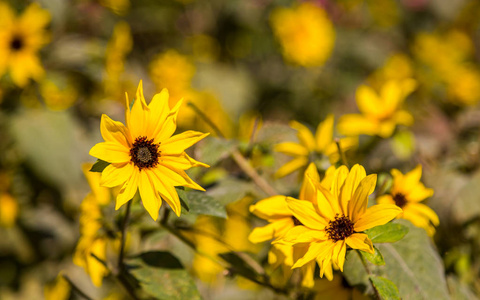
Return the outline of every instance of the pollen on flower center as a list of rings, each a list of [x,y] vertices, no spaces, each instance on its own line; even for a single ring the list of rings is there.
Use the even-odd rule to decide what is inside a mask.
[[[135,139],[135,141],[130,151],[131,160],[134,164],[136,166],[141,170],[145,168],[150,168],[154,167],[158,164],[159,158],[161,155],[159,150],[158,152],[159,144],[155,144],[153,139],[148,140],[146,136],[142,136]]]
[[[325,230],[331,240],[335,241],[343,240],[348,237],[354,233],[354,225],[352,221],[347,217],[344,215],[338,216],[340,215],[336,213],[335,220],[331,221],[329,221],[329,225],[327,226]]]
[[[407,204],[407,200],[404,194],[400,193],[397,193],[393,195],[393,199],[394,199],[396,205],[401,208],[405,206]]]
[[[24,44],[24,43],[21,37],[17,36],[14,36],[10,42],[10,48],[15,51],[18,51],[23,48]]]

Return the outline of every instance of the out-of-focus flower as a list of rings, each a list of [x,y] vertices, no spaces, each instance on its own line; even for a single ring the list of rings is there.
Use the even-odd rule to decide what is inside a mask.
[[[57,277],[52,283],[48,284],[44,287],[44,296],[46,300],[65,300],[69,299],[71,290],[70,284],[66,280],[61,273],[57,276]]]
[[[245,197],[238,201],[231,203],[226,206],[228,218],[224,220],[215,217],[207,216],[199,216],[196,221],[194,228],[195,233],[191,236],[198,249],[203,253],[207,253],[210,257],[200,254],[196,254],[192,265],[194,274],[203,281],[212,284],[218,284],[220,279],[224,276],[224,268],[211,258],[220,259],[217,254],[233,251],[244,251],[255,252],[256,248],[253,244],[248,241],[247,237],[250,231],[250,226],[248,222],[248,207],[252,201],[252,197]]]
[[[426,230],[429,236],[433,236],[435,232],[435,226],[439,226],[439,219],[436,213],[430,208],[420,202],[432,196],[434,192],[433,189],[427,188],[420,181],[422,173],[422,166],[418,165],[416,168],[405,174],[402,174],[398,169],[392,169],[391,173],[393,177],[393,185],[389,194],[380,196],[377,200],[378,203],[388,203],[395,204],[403,209],[403,214],[398,215],[398,218],[403,218],[412,222],[415,226],[423,228]]]
[[[39,80],[45,73],[37,53],[43,46],[49,42],[49,37],[45,29],[50,20],[50,15],[48,11],[41,8],[38,3],[33,3],[29,5],[21,15],[17,17],[12,9],[4,2],[0,2],[0,76],[8,71],[14,83],[18,86],[23,87],[27,85],[29,79]]]
[[[406,55],[402,53],[396,53],[387,58],[383,66],[375,71],[368,79],[368,84],[375,89],[380,90],[383,84],[391,80],[395,80],[399,81],[414,78],[414,68],[413,63],[410,58]]]
[[[105,142],[96,144],[90,151],[90,155],[110,163],[102,172],[101,185],[107,187],[123,185],[116,199],[116,210],[132,199],[138,190],[145,208],[154,220],[158,219],[159,210],[162,204],[162,199],[166,201],[178,217],[181,211],[180,201],[174,186],[184,186],[204,191],[204,189],[192,180],[184,171],[195,166],[209,167],[208,165],[198,162],[185,153],[185,149],[191,146],[208,135],[194,131],[187,131],[175,136],[177,114],[182,101],[180,101],[171,110],[168,103],[168,91],[164,89],[153,97],[152,101],[147,106],[143,93],[142,81],[140,82],[135,99],[131,109],[128,97],[126,103],[126,126],[119,122],[114,121],[106,115],[102,115],[101,126],[101,132]]]
[[[314,67],[323,65],[330,55],[334,47],[335,35],[334,28],[325,11],[312,3],[305,2],[293,8],[277,8],[271,13],[270,22],[274,33],[281,45],[283,55],[286,61],[305,67]]]
[[[291,142],[286,142],[275,145],[274,150],[281,153],[295,157],[293,159],[278,169],[275,175],[277,177],[283,177],[293,172],[298,169],[302,169],[306,167],[309,162],[322,158],[322,155],[329,158],[330,163],[336,163],[340,158],[337,145],[334,140],[334,115],[328,115],[326,119],[319,124],[314,137],[311,131],[304,125],[296,121],[291,121],[289,126],[298,131],[297,132],[299,143]],[[346,151],[357,146],[359,139],[352,137],[346,137],[339,140],[342,151]]]
[[[357,89],[356,96],[357,106],[362,114],[349,114],[342,116],[339,120],[338,128],[340,133],[347,135],[358,135],[362,134],[371,135],[377,135],[383,138],[387,138],[392,135],[397,125],[411,126],[414,121],[412,115],[401,107],[405,99],[416,87],[416,81],[412,79],[405,80],[391,80],[385,83],[378,94],[370,86],[362,85]]]
[[[464,105],[475,105],[480,99],[480,70],[474,64],[474,47],[473,43],[468,35],[458,30],[451,30],[443,34],[437,33],[421,33],[417,35],[412,49],[415,56],[423,66],[419,71],[419,77],[423,84],[430,89],[434,89],[436,85],[444,85],[447,93],[447,98],[454,103]]]
[[[6,193],[0,193],[0,226],[5,227],[11,227],[15,224],[18,214],[18,204],[15,198],[14,198],[9,194],[5,192]]]
[[[64,110],[68,108],[74,104],[78,96],[78,92],[73,85],[71,81],[67,79],[63,80],[59,78],[55,78],[55,80],[51,80],[47,79],[42,80],[40,84],[40,92],[45,103],[49,109],[56,111]],[[60,83],[61,85],[57,84]]]
[[[100,4],[108,8],[114,12],[115,14],[122,15],[120,16],[125,15],[128,11],[130,7],[130,1],[128,0],[100,0]]]
[[[249,240],[255,243],[260,243],[269,240],[282,238],[291,229],[301,224],[289,208],[285,196],[278,195],[261,200],[254,205],[250,206],[250,212],[263,219],[267,220],[269,224],[254,229],[249,236]],[[281,266],[284,274],[284,280],[287,280],[291,274],[291,268],[294,262],[294,258],[298,259],[306,253],[308,247],[298,247],[294,248],[288,244],[273,244],[267,259],[274,268]],[[320,178],[314,163],[311,163],[305,172],[304,180],[300,191],[299,198],[306,202],[312,201],[316,201],[314,181],[320,184]],[[315,262],[311,262],[302,268],[303,278],[302,285],[308,287],[313,287],[313,272],[315,268]],[[330,180],[334,167],[332,166],[327,172],[325,179],[322,182],[326,187]]]
[[[123,91],[128,85],[123,78],[126,56],[130,53],[133,44],[130,27],[127,23],[122,21],[115,25],[112,36],[107,45],[105,57],[105,77],[103,83],[106,95],[112,96],[113,99],[119,99],[122,94],[118,91]]]
[[[343,272],[347,244],[350,248],[372,253],[374,252],[372,242],[363,231],[388,222],[403,211],[395,204],[377,204],[367,209],[368,197],[375,190],[377,174],[367,176],[364,168],[357,164],[349,171],[347,167],[342,166],[335,171],[333,183],[330,188],[325,188],[315,178],[307,177],[311,181],[313,201],[298,200],[290,197],[286,200],[288,208],[297,220],[299,225],[294,227],[276,242],[290,244],[296,247],[309,247],[304,256],[296,260],[292,268],[302,267],[316,261],[320,267],[320,277],[326,276],[330,281],[333,277],[333,266],[337,266]]]

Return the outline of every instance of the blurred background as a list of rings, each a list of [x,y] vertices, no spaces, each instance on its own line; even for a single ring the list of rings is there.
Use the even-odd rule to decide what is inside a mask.
[[[286,141],[298,141],[288,122],[295,120],[313,130],[332,113],[337,121],[342,115],[357,113],[356,90],[366,84],[378,93],[389,80],[414,80],[416,86],[401,106],[412,115],[412,122],[399,122],[389,135],[361,131],[358,144],[346,154],[350,163],[361,163],[370,172],[386,177],[392,167],[407,172],[419,164],[423,164],[423,182],[436,192],[426,203],[439,215],[440,224],[433,239],[443,262],[450,294],[455,299],[474,299],[480,290],[480,108],[480,2],[475,0],[344,0],[340,1],[234,0],[180,0],[176,1],[130,0],[43,0],[39,1],[1,1],[0,7],[0,299],[36,299],[62,292],[56,281],[59,274],[65,274],[92,298],[129,299],[107,280],[100,289],[88,276],[88,268],[73,260],[81,237],[82,200],[95,188],[95,177],[88,182],[81,164],[96,162],[87,152],[93,145],[102,141],[99,128],[101,113],[124,122],[125,91],[133,98],[139,81],[143,80],[147,102],[164,87],[169,89],[171,106],[181,98],[185,99],[178,118],[179,131],[190,129],[215,133],[186,103],[191,102],[217,125],[226,137],[241,144],[252,165],[281,192],[291,195],[298,191],[298,172],[277,180],[274,173],[291,158],[273,150],[273,145]],[[223,179],[249,181],[223,155],[210,152],[219,146],[212,139],[194,148],[197,159],[212,165],[209,170],[192,170],[190,175],[219,198],[235,186],[237,194],[226,200],[228,221],[211,217],[187,215],[186,220],[221,238],[236,250],[254,252],[264,262],[268,247],[247,242],[246,238],[254,225],[265,224],[248,214],[248,205],[266,196],[250,185],[243,187]],[[136,227],[129,238],[129,253],[149,249],[175,249],[189,272],[194,275],[201,295],[207,299],[244,299],[275,298],[274,294],[249,282],[230,278],[221,267],[198,258],[178,240],[154,228],[155,222],[144,219],[139,205]],[[101,216],[115,229],[121,220],[112,203],[105,203]],[[214,241],[198,238],[194,241],[210,250],[216,247]],[[110,232],[111,249],[116,249],[115,235]],[[252,137],[251,121],[255,119],[256,137]],[[317,164],[326,170],[329,160]],[[73,293],[65,299],[82,299]],[[336,136],[350,135],[336,130]]]

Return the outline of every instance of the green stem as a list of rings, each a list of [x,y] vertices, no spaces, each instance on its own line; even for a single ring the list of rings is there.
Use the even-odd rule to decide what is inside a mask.
[[[355,250],[360,258],[361,261],[369,277],[373,274],[372,273],[365,259],[360,252],[360,250]],[[375,287],[372,281],[371,282],[369,278],[369,281],[374,291],[376,298],[376,299],[380,300],[381,299],[380,295],[378,291]]]
[[[340,156],[342,161],[342,164],[346,166],[348,167],[346,168],[350,168],[346,159],[345,153],[343,151],[341,147],[340,140],[341,139],[335,138],[335,142]]]
[[[127,204],[125,216],[122,224],[121,233],[121,239],[120,250],[118,260],[118,269],[119,273],[123,272],[124,264],[123,260],[124,260],[125,245],[126,239],[126,235],[127,227],[129,220],[131,204],[133,200],[133,199],[129,201],[128,200]]]

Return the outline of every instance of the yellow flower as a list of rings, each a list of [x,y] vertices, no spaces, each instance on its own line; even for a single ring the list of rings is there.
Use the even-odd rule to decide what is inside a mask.
[[[299,143],[291,142],[286,142],[275,145],[274,150],[294,157],[293,159],[278,169],[275,175],[277,177],[283,177],[297,170],[306,167],[310,161],[316,159],[315,155],[324,155],[329,158],[330,162],[332,164],[338,161],[340,157],[338,153],[338,149],[333,138],[334,122],[334,116],[330,114],[325,120],[318,125],[315,137],[307,127],[298,122],[294,121],[290,121],[290,127],[296,130]],[[348,137],[340,139],[340,144],[343,151],[349,150],[357,145],[357,139],[352,137]]]
[[[38,80],[43,76],[44,72],[43,68],[37,53],[49,40],[45,28],[50,21],[50,14],[36,3],[30,4],[25,10],[21,16],[17,17],[12,9],[5,2],[0,2],[0,75],[2,75],[8,70],[13,81],[16,85],[22,87],[27,84],[29,77]]]
[[[61,273],[60,273],[54,281],[44,287],[44,296],[46,300],[65,300],[69,299],[71,291],[71,289],[70,285]]]
[[[433,236],[435,232],[435,226],[439,226],[439,219],[436,213],[426,205],[418,203],[433,195],[434,191],[430,188],[426,188],[420,181],[422,173],[422,166],[418,165],[417,167],[406,174],[403,174],[397,169],[390,170],[393,177],[393,185],[389,194],[381,196],[377,199],[377,203],[390,203],[395,204],[403,209],[403,213],[397,217],[406,219],[412,222],[415,226],[423,228],[426,230],[429,236]]]
[[[294,227],[301,224],[288,207],[286,196],[277,195],[260,201],[250,207],[250,212],[263,219],[269,222],[266,226],[254,228],[248,238],[252,243],[260,243],[268,240],[281,238]],[[295,257],[299,257],[304,255],[307,249],[299,247],[293,248],[291,245],[273,244],[268,256],[269,264],[273,265],[274,269],[280,266],[282,267],[285,281],[291,276],[291,268]],[[316,201],[315,191],[315,187],[309,178],[313,178],[316,183],[320,181],[318,173],[315,164],[311,163],[305,172],[305,177],[300,191],[299,198],[308,201]],[[315,264],[311,263],[302,268],[303,277],[302,286],[313,287],[313,272],[315,268]],[[327,187],[331,182],[331,175],[335,168],[333,166],[327,170],[327,174],[322,182]]]
[[[18,215],[18,210],[19,210],[17,201],[11,196],[7,193],[0,193],[0,226],[5,227],[10,227],[14,226],[15,223]]]
[[[59,111],[64,110],[70,107],[74,104],[78,97],[78,93],[76,89],[73,85],[71,80],[59,77],[51,77],[51,78],[42,80],[40,86],[40,92],[44,101],[48,108],[55,111]]]
[[[314,67],[323,65],[330,55],[333,49],[335,38],[335,33],[334,28],[325,11],[321,8],[311,3],[305,2],[294,8],[276,8],[271,15],[270,22],[274,33],[281,45],[284,58],[291,63],[306,67]]]
[[[413,121],[413,116],[407,111],[400,108],[405,99],[416,87],[416,82],[412,79],[404,80],[391,80],[386,82],[382,87],[378,95],[370,86],[362,85],[357,89],[356,96],[357,106],[362,114],[348,114],[341,117],[338,126],[340,133],[347,135],[357,135],[361,134],[372,135],[377,135],[383,138],[389,138],[393,133],[397,124],[408,126],[412,125]]]
[[[184,171],[195,166],[209,167],[208,165],[198,162],[185,153],[185,149],[191,146],[208,135],[193,131],[188,131],[172,136],[176,129],[177,114],[182,101],[178,102],[171,110],[168,104],[168,93],[166,89],[155,95],[149,105],[146,104],[143,92],[142,82],[140,81],[134,103],[129,110],[130,102],[127,95],[126,105],[127,109],[125,118],[127,126],[111,119],[106,115],[102,115],[101,124],[101,134],[105,141],[97,144],[90,150],[90,155],[110,163],[102,172],[101,185],[107,187],[123,185],[116,199],[116,210],[132,199],[138,190],[144,206],[152,218],[156,221],[163,199],[167,202],[178,217],[181,211],[180,201],[174,186],[183,186],[204,191],[205,190],[192,180]]]
[[[363,231],[376,226],[385,224],[397,216],[402,210],[394,204],[380,204],[367,208],[368,197],[375,189],[377,174],[367,176],[364,168],[357,164],[349,171],[347,167],[343,166],[335,170],[331,187],[327,189],[314,178],[307,176],[314,188],[312,192],[315,201],[298,200],[290,197],[286,200],[288,208],[301,225],[294,227],[276,242],[291,244],[295,247],[308,247],[305,255],[296,261],[292,268],[297,268],[316,261],[320,267],[320,276],[325,275],[330,281],[333,277],[333,265],[337,266],[342,272],[346,254],[347,244],[350,248],[373,253],[374,249],[371,241]]]

